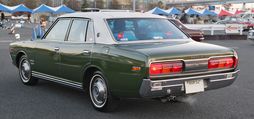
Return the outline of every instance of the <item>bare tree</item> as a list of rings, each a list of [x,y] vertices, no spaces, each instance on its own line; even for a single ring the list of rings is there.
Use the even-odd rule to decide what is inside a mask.
[[[66,5],[70,8],[74,10],[79,11],[80,9],[80,2],[79,2],[76,0],[69,0]]]
[[[164,9],[164,3],[161,1],[159,1],[157,5],[159,6],[157,7]]]
[[[52,4],[52,0],[39,0],[41,4],[46,4],[44,5],[52,6],[53,2]]]
[[[12,6],[19,5],[21,3],[20,0],[9,0],[7,3],[7,5]]]
[[[89,5],[87,1],[88,0],[83,0],[82,6],[81,7],[81,11],[84,10],[84,9],[89,7]]]
[[[28,8],[32,9],[36,8],[37,4],[38,1],[36,0],[25,0],[24,3]]]
[[[63,4],[67,5],[69,1],[70,0],[63,0]]]

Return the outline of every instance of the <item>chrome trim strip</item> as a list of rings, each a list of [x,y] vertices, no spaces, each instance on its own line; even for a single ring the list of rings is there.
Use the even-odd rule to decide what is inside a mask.
[[[184,61],[184,59],[177,59],[163,60],[154,60],[154,61],[151,59],[150,58],[149,65],[150,67],[151,63],[165,62],[176,61]]]
[[[197,61],[204,60],[208,60],[212,58],[219,58],[228,57],[232,57],[235,55],[223,55],[219,56],[213,56],[206,58],[192,59],[185,60],[183,59],[176,59],[162,60],[158,60],[150,59],[149,62],[149,67],[151,63],[162,62],[175,61],[180,61],[178,60],[183,61]]]
[[[231,68],[229,69],[215,70],[208,71],[210,70],[203,72],[189,73],[187,72],[182,74],[178,74],[166,75],[154,76],[150,76],[150,78],[155,78],[170,77],[182,76],[195,75],[204,74],[213,73],[217,73],[227,71],[233,70],[235,68]]]
[[[38,78],[42,78],[42,79],[58,83],[66,85],[73,87],[82,89],[82,84],[77,82],[73,83],[69,81],[71,80],[64,79],[62,78],[49,75],[34,71],[32,71],[32,75]]]
[[[31,72],[33,73],[45,76],[51,78],[57,79],[65,82],[69,82],[72,83],[71,81],[63,78],[53,76],[42,73],[34,71]],[[73,82],[73,84],[78,84],[76,85],[80,84],[81,86],[81,83],[75,82]]]
[[[235,78],[236,77],[230,77],[232,78],[228,78],[220,79],[210,80],[210,82],[216,82],[220,81],[231,80]]]
[[[198,78],[202,78],[216,76],[225,75],[238,73],[240,70],[237,70],[237,71],[226,73],[213,74],[209,75],[195,76],[190,77],[178,78],[171,79],[161,80],[151,81],[152,83],[161,82],[176,81],[189,79]],[[149,79],[143,79],[146,80],[151,80]]]
[[[181,87],[179,86],[183,87],[183,84],[176,84],[172,85],[160,86],[153,86],[155,87],[151,86],[151,91],[163,90],[161,89],[165,88],[176,87]]]
[[[215,56],[209,57],[209,59],[214,58],[218,58],[229,57],[233,57],[235,55],[223,55],[221,56]]]
[[[183,84],[176,84],[172,85],[162,86],[159,87],[163,88],[172,87],[176,87],[183,86]],[[152,88],[154,88],[153,86]]]

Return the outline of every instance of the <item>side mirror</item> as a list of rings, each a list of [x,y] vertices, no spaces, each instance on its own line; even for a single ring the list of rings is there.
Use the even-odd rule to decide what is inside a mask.
[[[20,40],[20,34],[15,34],[15,38],[16,40]]]

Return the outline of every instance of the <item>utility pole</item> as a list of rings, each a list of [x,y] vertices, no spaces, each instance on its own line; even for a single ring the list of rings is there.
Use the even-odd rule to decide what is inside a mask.
[[[137,11],[136,10],[136,0],[133,0],[133,12]]]

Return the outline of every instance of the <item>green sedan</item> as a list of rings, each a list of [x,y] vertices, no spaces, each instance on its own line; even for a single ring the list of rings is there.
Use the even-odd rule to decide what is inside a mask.
[[[177,97],[182,97],[199,93],[209,90],[216,89],[228,86],[234,82],[238,75],[239,69],[237,68],[238,62],[238,57],[236,52],[232,49],[220,46],[205,43],[195,42],[164,17],[145,13],[125,12],[89,12],[87,13],[76,13],[64,15],[60,17],[54,22],[41,39],[16,42],[10,44],[10,54],[14,65],[18,68],[20,78],[23,84],[28,85],[34,85],[38,83],[38,79],[46,80],[81,89],[88,92],[91,99],[91,103],[96,110],[103,111],[112,111],[117,105],[120,99],[125,98],[175,99]]]

